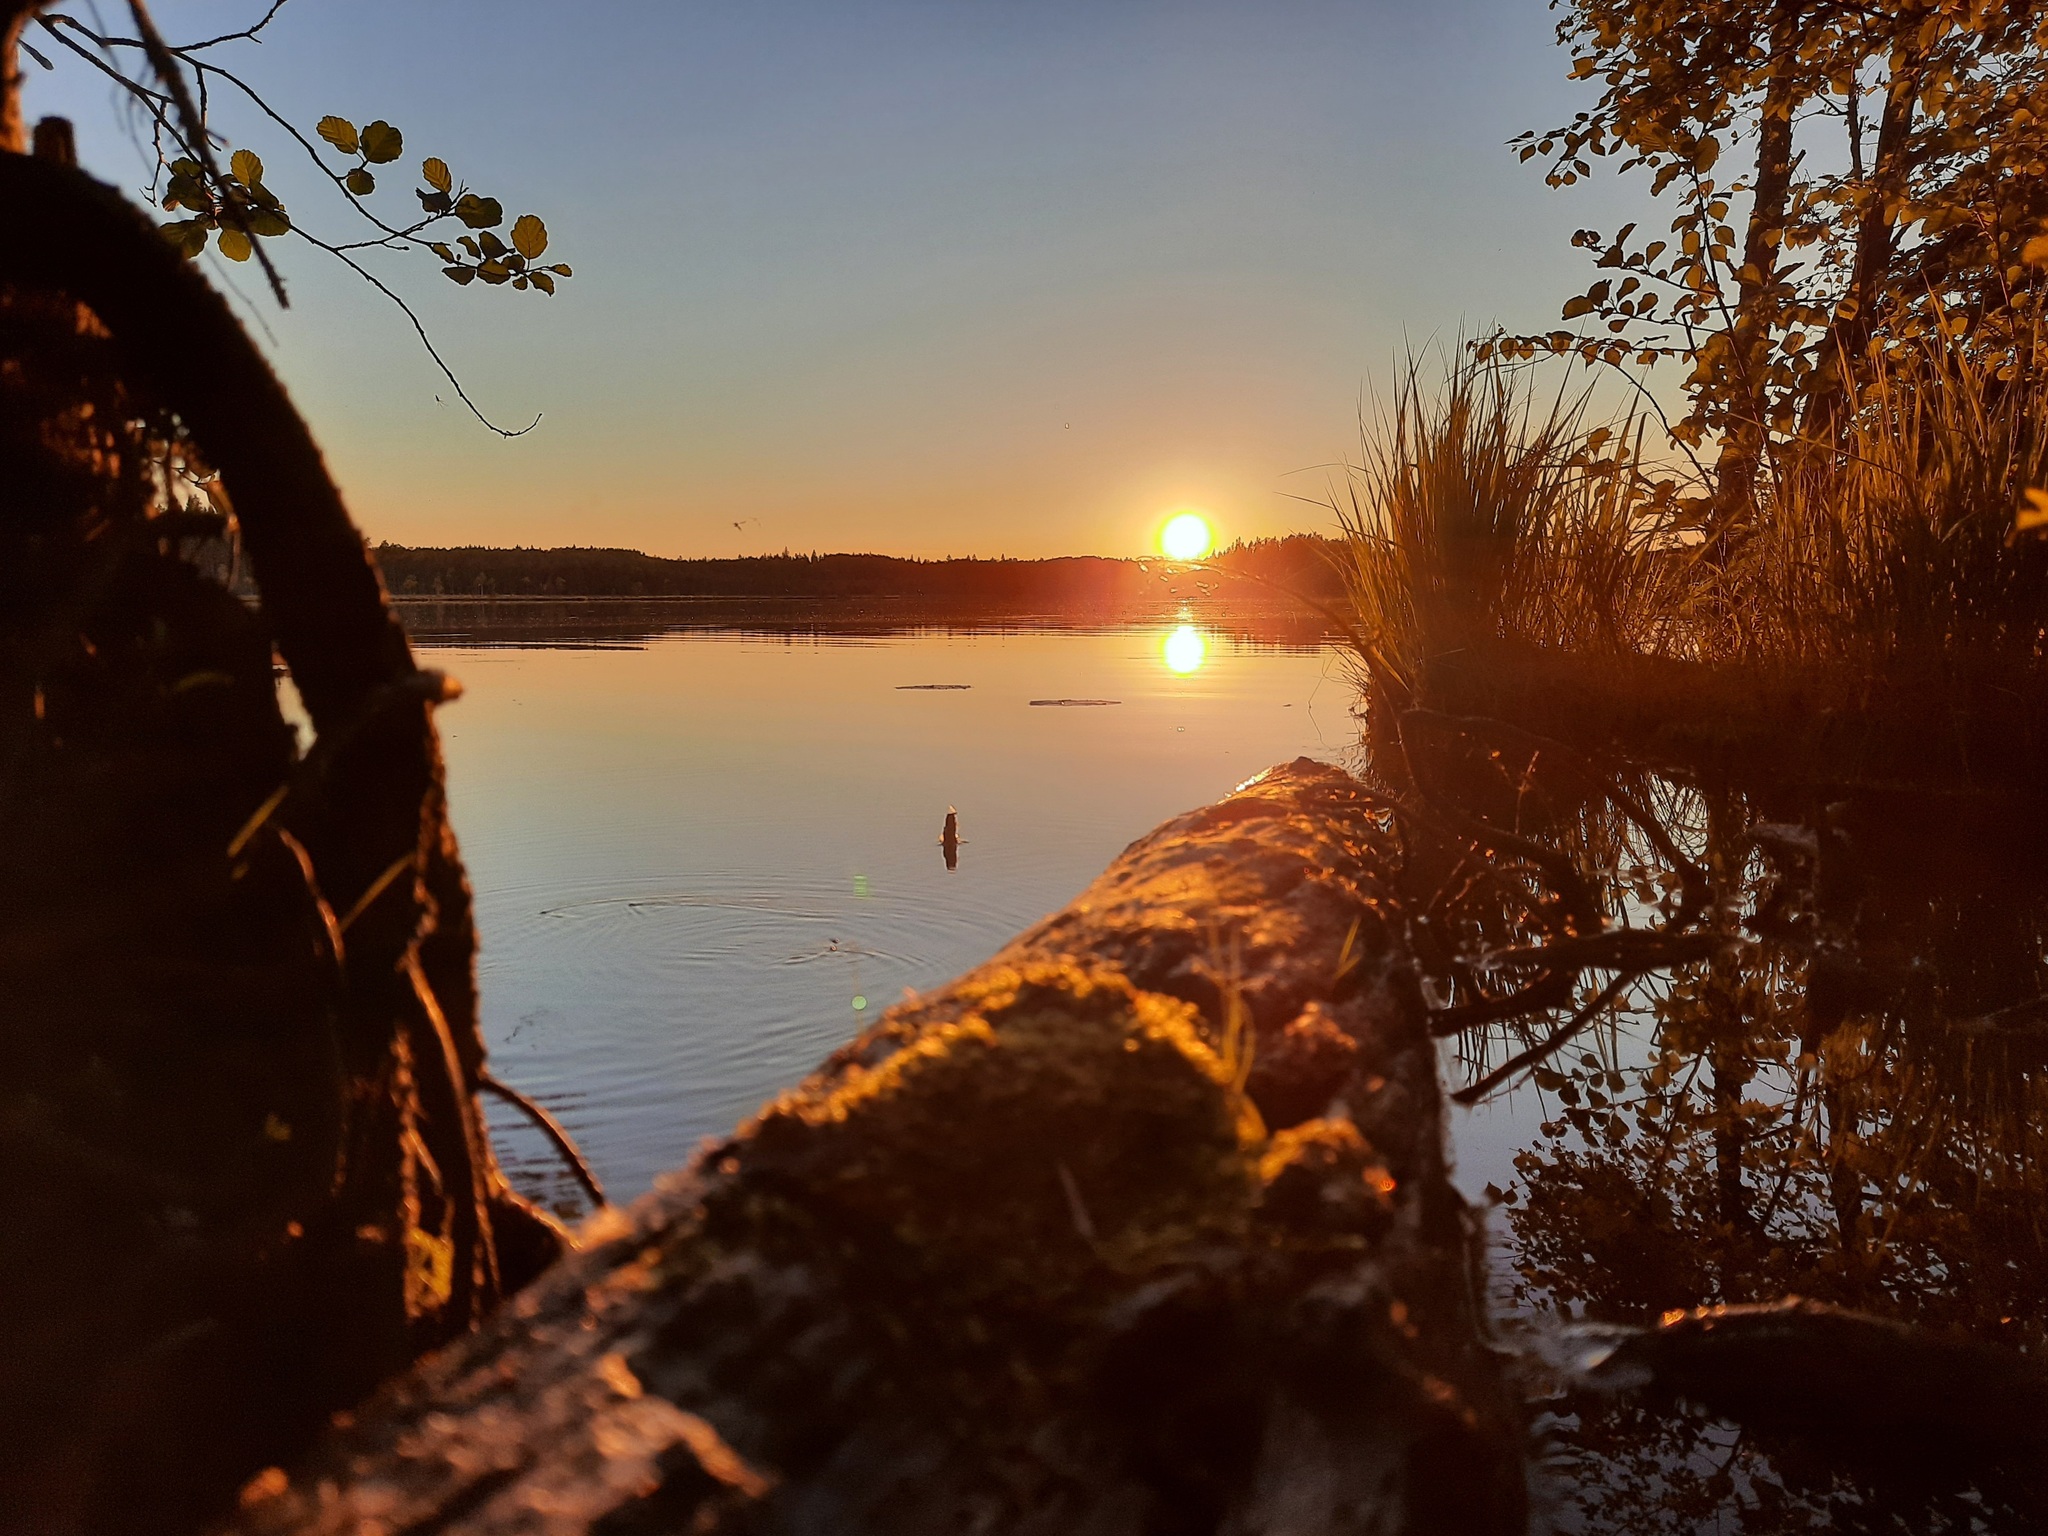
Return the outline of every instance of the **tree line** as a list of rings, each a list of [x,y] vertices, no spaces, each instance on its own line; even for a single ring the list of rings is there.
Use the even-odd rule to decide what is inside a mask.
[[[1344,588],[1331,558],[1339,546],[1316,534],[1238,542],[1201,566],[1082,555],[1047,559],[913,559],[872,554],[796,552],[729,558],[664,558],[625,548],[423,548],[380,543],[374,552],[390,589],[397,597],[739,597],[923,599],[989,605],[1119,605],[1210,591],[1227,596],[1284,596],[1293,592],[1324,602],[1338,597]]]

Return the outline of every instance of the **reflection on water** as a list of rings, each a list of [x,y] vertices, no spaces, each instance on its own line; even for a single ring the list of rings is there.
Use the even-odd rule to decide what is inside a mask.
[[[1457,1134],[1467,1190],[1495,1203],[1496,1298],[1513,1334],[1550,1331],[1565,1323],[1652,1324],[1667,1310],[1803,1296],[2039,1355],[2048,1341],[2048,899],[2037,820],[2017,806],[1966,793],[1918,798],[1864,786],[1740,783],[1575,759],[1566,749],[1467,723],[1463,739],[1403,729],[1409,796],[1426,795],[1440,843],[1410,871],[1429,916],[1424,949],[1443,990],[1447,1075],[1476,1105]],[[1789,1426],[1735,1422],[1578,1391],[1572,1376],[1530,1368],[1556,1525],[1584,1531],[2037,1530],[2048,1513],[2036,1455],[2008,1461],[1989,1444],[1890,1443],[1864,1428],[1831,1444],[1828,1418],[1857,1422],[1853,1363],[1829,1361],[1780,1393],[1816,1391],[1823,1406]],[[1481,866],[1470,850],[1486,835],[1503,854]]]
[[[1176,614],[1074,628],[1008,619],[993,629],[847,611],[853,605],[724,605],[712,624],[707,605],[441,604],[438,622],[407,612],[431,659],[467,685],[462,701],[444,712],[452,806],[477,892],[484,1018],[497,1074],[546,1103],[583,1145],[615,1198],[629,1198],[802,1075],[907,988],[927,988],[966,970],[1079,891],[1134,837],[1270,765],[1306,753],[1334,759],[1356,738],[1352,690],[1317,636],[1259,616],[1207,614],[1208,663],[1190,676],[1163,667],[1160,645]],[[513,1111],[490,1106],[519,1181],[567,1205],[578,1196],[550,1150]],[[1044,697],[1121,700],[1115,708],[1031,708]]]
[[[1164,638],[1162,652],[1166,666],[1174,673],[1184,675],[1193,673],[1201,667],[1206,656],[1207,643],[1200,631],[1191,624],[1184,623],[1171,630]]]
[[[1876,785],[1767,783],[1600,759],[1483,723],[1414,720],[1397,753],[1353,758],[1352,689],[1316,634],[1261,641],[1229,614],[1152,614],[1125,625],[975,627],[784,607],[718,623],[579,613],[556,631],[531,616],[432,641],[470,691],[446,714],[454,809],[477,886],[485,1017],[498,1073],[563,1119],[622,1198],[803,1074],[894,997],[964,971],[1085,885],[1133,836],[1304,750],[1376,773],[1402,806],[1410,927],[1442,1032],[1460,1182],[1490,1213],[1494,1303],[1533,1402],[1541,1516],[1556,1530],[1593,1532],[2002,1531],[2048,1528],[2036,1465],[1985,1444],[1889,1441],[1862,1421],[1833,1361],[1787,1363],[1749,1388],[1806,1404],[1792,1425],[1586,1391],[1586,1366],[1670,1309],[1805,1296],[2040,1356],[2048,1344],[2048,872],[2039,817],[1967,791],[1911,796]],[[575,1186],[524,1120],[494,1117],[521,1182],[569,1205]]]

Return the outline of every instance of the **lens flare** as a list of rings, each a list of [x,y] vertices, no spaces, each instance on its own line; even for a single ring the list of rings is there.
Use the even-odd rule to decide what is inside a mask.
[[[1166,666],[1176,674],[1187,675],[1196,671],[1203,665],[1206,655],[1206,642],[1202,634],[1192,625],[1183,624],[1165,636],[1163,654]]]
[[[1170,518],[1161,531],[1160,544],[1163,553],[1170,559],[1191,561],[1203,559],[1211,550],[1214,542],[1210,523],[1200,513],[1190,510],[1180,512]]]

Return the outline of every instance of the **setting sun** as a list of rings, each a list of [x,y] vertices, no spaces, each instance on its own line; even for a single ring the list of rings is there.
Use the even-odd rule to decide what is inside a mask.
[[[1208,520],[1198,512],[1189,510],[1180,512],[1170,518],[1161,531],[1160,544],[1163,553],[1171,559],[1192,561],[1202,559],[1213,548],[1213,534]]]

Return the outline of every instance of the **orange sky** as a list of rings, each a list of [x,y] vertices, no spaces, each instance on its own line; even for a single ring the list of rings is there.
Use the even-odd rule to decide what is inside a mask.
[[[486,411],[539,429],[506,443],[464,416],[399,312],[315,250],[282,249],[295,303],[280,314],[246,268],[231,269],[370,536],[407,543],[608,544],[690,556],[817,548],[928,554],[1142,553],[1172,506],[1208,508],[1225,538],[1324,526],[1327,466],[1354,448],[1359,406],[1406,346],[1506,323],[1547,326],[1581,270],[1569,231],[1618,218],[1628,199],[1605,187],[1552,194],[1501,146],[1508,135],[1586,105],[1566,79],[1542,0],[1115,0],[769,0],[607,5],[601,27],[581,6],[295,0],[239,67],[294,121],[385,116],[407,133],[406,170],[431,153],[512,210],[542,212],[575,276],[556,299],[445,283],[427,261],[369,258],[409,298]],[[29,110],[74,116],[87,168],[130,188],[148,173],[103,86],[69,61],[30,80]],[[296,220],[337,239],[355,232],[291,145],[246,110],[223,101],[218,120],[235,144],[257,148]],[[157,19],[174,40],[248,24],[253,4],[160,0]],[[380,198],[404,208],[411,180],[388,177]]]

